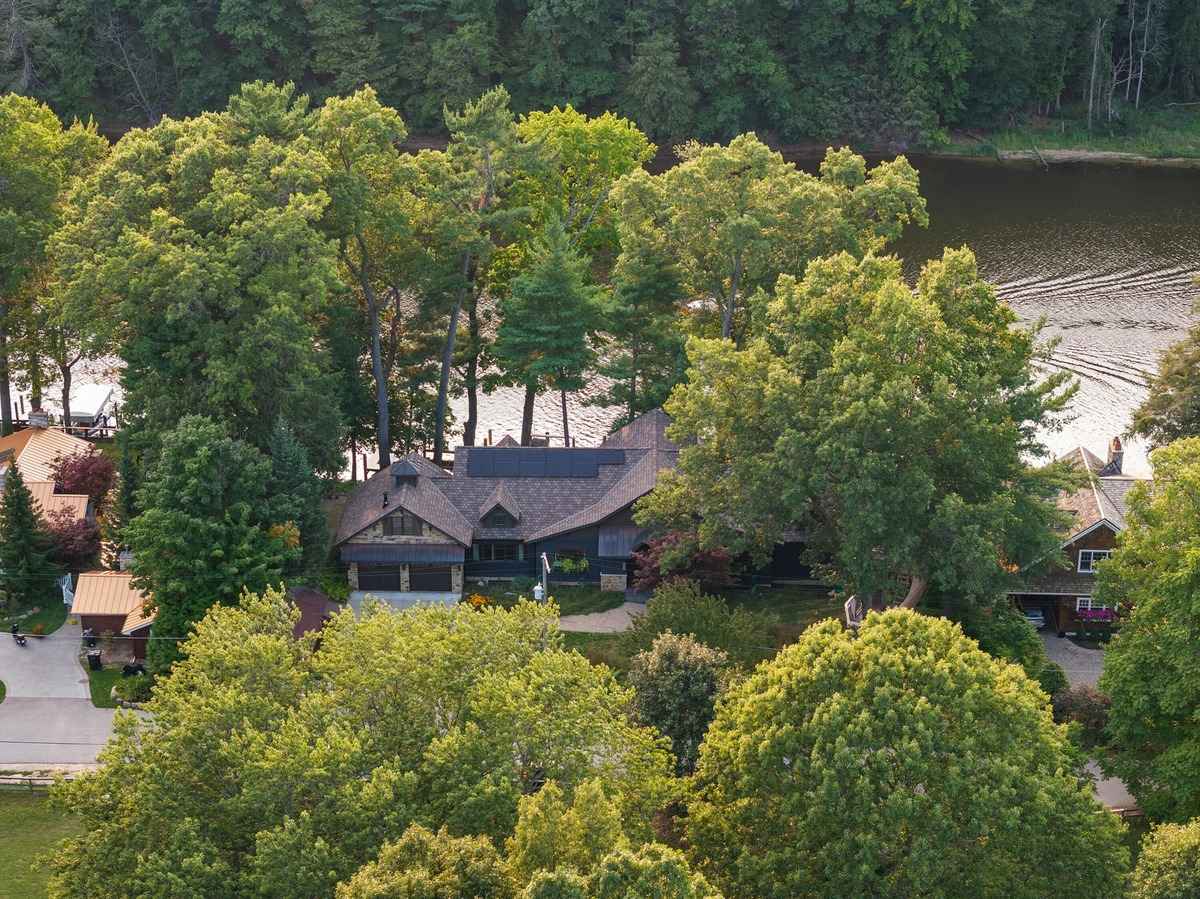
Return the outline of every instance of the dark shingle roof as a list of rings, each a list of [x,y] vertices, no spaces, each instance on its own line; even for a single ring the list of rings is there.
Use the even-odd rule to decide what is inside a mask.
[[[1143,479],[1122,475],[1100,475],[1101,471],[1106,469],[1107,463],[1084,447],[1077,447],[1060,457],[1060,461],[1065,461],[1087,473],[1089,481],[1073,493],[1061,494],[1058,501],[1059,508],[1071,513],[1075,520],[1070,539],[1103,521],[1107,521],[1118,532],[1126,527],[1127,496],[1131,488]]]
[[[397,488],[389,472],[378,472],[355,493],[344,512],[335,543],[341,543],[388,514],[381,501],[387,491],[390,509],[405,508],[465,545],[475,540],[538,540],[594,524],[626,507],[653,488],[660,470],[674,467],[678,449],[664,434],[670,419],[660,410],[650,411],[607,437],[602,447],[624,450],[622,464],[598,464],[595,477],[502,477],[470,476],[472,447],[457,448],[452,477],[417,455],[403,461],[435,469],[422,468],[416,484]],[[486,527],[478,520],[498,504],[517,519],[512,527]],[[531,452],[547,452],[543,449],[527,448]]]
[[[414,482],[396,486],[391,468],[377,472],[356,491],[344,510],[335,541],[340,544],[399,508],[408,510],[439,530],[465,545],[471,543],[472,525],[439,488],[439,484],[449,480],[447,474],[420,456],[410,455],[395,465],[410,465],[422,472]],[[431,468],[440,473],[435,477],[430,477],[426,472]],[[383,501],[385,494],[389,500],[386,507]]]

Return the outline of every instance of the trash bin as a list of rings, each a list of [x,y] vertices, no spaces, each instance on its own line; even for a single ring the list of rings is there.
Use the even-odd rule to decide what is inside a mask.
[[[102,670],[101,654],[100,650],[87,651],[87,658],[89,669],[97,671]]]

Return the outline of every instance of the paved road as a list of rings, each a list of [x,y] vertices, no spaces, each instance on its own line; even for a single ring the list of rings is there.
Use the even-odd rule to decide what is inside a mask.
[[[0,769],[15,770],[47,765],[92,763],[111,733],[114,710],[94,708],[91,703],[86,674],[79,661],[81,635],[78,623],[68,623],[46,638],[28,638],[25,647],[18,646],[9,634],[0,634],[0,680],[6,685],[6,698],[0,705]]]

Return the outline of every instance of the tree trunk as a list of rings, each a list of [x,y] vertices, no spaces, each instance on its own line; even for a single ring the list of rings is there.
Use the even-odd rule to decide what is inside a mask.
[[[31,350],[29,360],[30,392],[30,403],[32,408],[39,408],[42,403],[42,383],[40,361],[38,354],[35,350]]]
[[[1130,92],[1133,79],[1133,62],[1135,51],[1135,38],[1136,0],[1129,0],[1128,7],[1129,22],[1128,39],[1128,47],[1129,69],[1125,83],[1125,99],[1127,103],[1130,99]]]
[[[474,447],[478,425],[478,383],[480,328],[478,309],[478,296],[467,307],[468,333],[471,346],[471,355],[468,361],[464,380],[467,397],[467,417],[464,424],[463,445]]]
[[[7,436],[13,432],[13,426],[9,364],[7,324],[7,318],[8,312],[6,304],[0,299],[0,436]]]
[[[536,385],[526,384],[522,417],[521,446],[530,446],[532,441],[532,427],[534,411],[534,404],[536,397]]]
[[[564,388],[560,393],[563,430],[564,446],[570,446],[570,435],[568,411],[568,405],[567,392]]]
[[[70,432],[71,424],[71,409],[70,392],[72,381],[72,370],[71,366],[63,365],[59,365],[62,382],[62,395],[61,399],[63,412],[63,423],[65,428]]]
[[[1148,0],[1145,13],[1145,22],[1142,51],[1140,55],[1138,81],[1135,102],[1135,108],[1140,108],[1140,99],[1142,91],[1144,72],[1145,59],[1148,52],[1148,44],[1152,10],[1153,4],[1153,0]],[[1132,56],[1131,58],[1131,78],[1132,76]]]
[[[741,253],[735,258],[731,281],[730,293],[723,313],[722,338],[731,338],[734,318],[743,264]]]
[[[1093,42],[1093,48],[1091,72],[1089,84],[1088,117],[1088,127],[1090,132],[1092,126],[1094,109],[1094,105],[1100,40],[1103,20],[1097,18]]]
[[[639,342],[635,339],[631,345],[630,368],[630,380],[628,402],[628,420],[631,421],[635,418],[637,381],[638,346]]]
[[[372,373],[376,388],[378,465],[381,470],[388,467],[391,462],[391,442],[387,384],[383,365],[380,326],[380,308],[377,294],[371,282],[366,243],[360,233],[356,238],[362,257],[357,273],[367,303],[371,343],[371,353]]]
[[[445,440],[445,417],[448,400],[449,382],[457,330],[458,318],[464,303],[467,292],[470,288],[471,257],[469,253],[464,255],[462,274],[464,282],[451,313],[442,356],[441,373],[435,415],[434,462],[440,464],[444,456]]]
[[[901,608],[914,609],[925,593],[928,587],[928,582],[925,578],[914,575],[908,591],[905,597],[898,606]]]

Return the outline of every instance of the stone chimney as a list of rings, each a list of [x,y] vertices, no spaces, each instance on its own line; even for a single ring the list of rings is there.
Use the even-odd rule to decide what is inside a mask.
[[[1123,447],[1119,436],[1114,436],[1109,445],[1107,464],[1105,467],[1105,473],[1108,474],[1118,475],[1122,473],[1123,461]]]
[[[48,428],[50,423],[49,419],[49,415],[46,411],[40,409],[33,409],[29,412],[28,419],[29,428]]]

